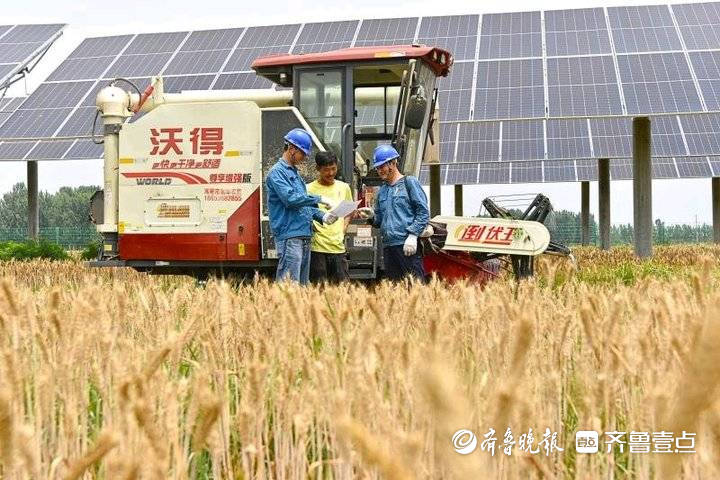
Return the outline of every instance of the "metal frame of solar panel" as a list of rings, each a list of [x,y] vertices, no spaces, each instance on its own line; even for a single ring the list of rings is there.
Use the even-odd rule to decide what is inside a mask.
[[[43,24],[41,25],[8,25],[0,26],[0,90],[4,89],[22,77],[25,71],[31,70],[44,53],[62,33],[66,24]]]

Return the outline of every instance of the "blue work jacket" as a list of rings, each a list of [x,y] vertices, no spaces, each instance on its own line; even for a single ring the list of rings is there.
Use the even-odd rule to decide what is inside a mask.
[[[385,183],[380,188],[375,203],[375,209],[374,226],[380,228],[384,247],[403,245],[409,234],[420,235],[429,222],[429,209],[426,195],[419,182],[415,177],[407,176],[402,178],[392,185]]]
[[[280,240],[296,237],[312,237],[312,219],[322,222],[324,213],[316,207],[321,198],[315,195],[308,195],[305,183],[295,167],[290,165],[281,158],[270,170],[266,178],[266,188],[267,204],[271,230],[275,239]]]

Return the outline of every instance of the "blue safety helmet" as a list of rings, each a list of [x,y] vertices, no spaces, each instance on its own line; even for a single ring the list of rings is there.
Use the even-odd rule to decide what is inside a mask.
[[[400,156],[396,149],[392,146],[388,144],[384,144],[379,146],[374,150],[373,159],[373,168],[376,168],[388,162],[399,158]]]
[[[301,150],[306,156],[310,156],[312,148],[312,140],[310,136],[307,131],[301,128],[294,128],[285,135],[284,139],[287,143],[291,144]]]

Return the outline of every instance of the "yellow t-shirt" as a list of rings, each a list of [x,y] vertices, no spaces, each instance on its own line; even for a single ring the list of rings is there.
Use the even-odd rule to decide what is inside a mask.
[[[313,229],[314,231],[311,242],[311,251],[323,253],[345,253],[344,238],[345,234],[344,229],[344,219],[340,218],[331,225],[325,225],[313,220]],[[345,200],[353,201],[351,189],[347,183],[337,180],[330,186],[322,185],[317,180],[307,184],[307,189],[308,193],[328,198],[331,202],[333,207]],[[324,211],[329,210],[321,205],[319,208]]]

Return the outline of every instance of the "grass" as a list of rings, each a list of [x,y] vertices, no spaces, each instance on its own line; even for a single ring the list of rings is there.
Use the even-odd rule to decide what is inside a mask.
[[[44,239],[38,240],[30,240],[22,242],[9,241],[0,243],[0,261],[19,260],[21,261],[35,259],[66,260],[70,258],[66,251],[60,246]]]
[[[321,289],[265,282],[235,285],[213,280],[201,287],[186,277],[153,277],[122,269],[87,269],[81,262],[36,260],[0,264],[0,478],[231,478],[235,479],[466,478],[718,478],[720,354],[720,292],[717,279],[718,248],[680,247],[658,250],[654,260],[640,263],[624,250],[578,249],[578,269],[557,260],[539,262],[537,278],[518,285],[505,278],[482,289],[472,284],[376,285],[371,291],[356,283]],[[579,429],[600,431],[697,432],[697,454],[669,455],[618,452],[583,455],[574,452],[574,434]],[[503,435],[509,425],[515,438],[533,428],[536,448],[546,428],[557,433],[561,453],[527,455],[515,449],[511,457],[502,453]],[[494,457],[484,450],[462,457],[451,446],[452,433],[466,427],[478,434],[478,448],[491,427],[499,438]]]

